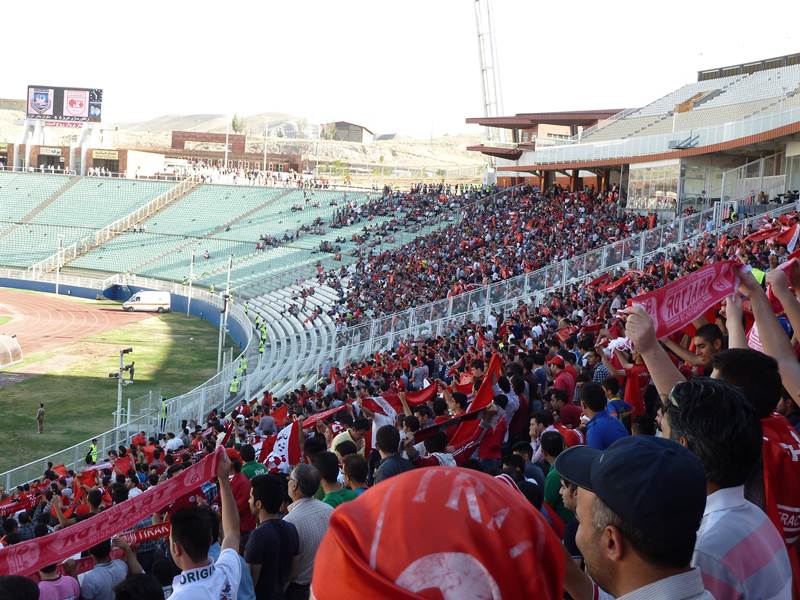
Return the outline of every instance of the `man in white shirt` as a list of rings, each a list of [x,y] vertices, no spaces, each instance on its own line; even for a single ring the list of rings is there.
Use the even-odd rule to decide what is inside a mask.
[[[174,433],[170,432],[171,433],[167,433],[167,440],[165,444],[165,450],[174,452],[178,450],[183,447],[183,443],[180,438],[176,437]]]
[[[299,464],[292,472],[288,481],[288,493],[293,502],[288,506],[289,511],[284,520],[296,526],[299,539],[299,571],[287,590],[287,598],[307,597],[312,575],[315,555],[323,536],[327,530],[330,517],[333,509],[330,505],[315,499],[314,495],[319,488],[321,477],[319,471],[311,465]]]
[[[217,474],[222,510],[222,523],[224,534],[221,553],[215,563],[208,558],[212,530],[207,511],[200,509],[181,509],[172,514],[169,544],[170,552],[175,563],[183,572],[174,578],[172,600],[236,600],[241,576],[241,565],[238,553],[240,541],[238,509],[230,486],[229,478],[232,473],[232,465],[225,452],[219,454]]]
[[[125,561],[117,559],[112,560],[110,556],[112,541],[107,540],[90,548],[89,553],[95,560],[95,566],[81,578],[81,598],[88,600],[115,600],[114,588],[126,578],[129,572],[133,574],[144,573],[129,545],[121,540],[116,540],[114,545],[123,549],[125,553]]]

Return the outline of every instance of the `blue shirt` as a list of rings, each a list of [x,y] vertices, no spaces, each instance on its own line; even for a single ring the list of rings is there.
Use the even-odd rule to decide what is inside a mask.
[[[241,570],[241,577],[237,597],[240,600],[256,600],[255,589],[249,567],[243,557],[239,555]],[[219,542],[215,542],[210,546],[208,554],[209,559],[215,563],[221,553],[221,547]]]
[[[599,450],[604,450],[610,446],[617,440],[628,435],[628,433],[623,424],[617,419],[609,415],[605,410],[596,414],[589,422],[586,427],[586,438],[588,446]]]
[[[612,417],[619,418],[621,417],[622,413],[632,410],[632,406],[620,398],[609,402],[607,406],[607,411]]]

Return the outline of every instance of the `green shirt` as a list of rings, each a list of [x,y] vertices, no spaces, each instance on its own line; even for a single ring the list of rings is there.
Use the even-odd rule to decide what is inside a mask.
[[[249,479],[247,480],[252,480],[255,476],[268,474],[268,471],[264,465],[256,461],[252,461],[244,464],[241,468],[241,472]]]
[[[553,466],[549,470],[545,479],[544,494],[544,502],[550,505],[565,522],[574,519],[574,514],[564,507],[562,498],[560,494],[561,477]]]
[[[323,497],[322,501],[328,504],[334,508],[343,503],[355,499],[357,496],[355,492],[347,488],[343,488],[337,491],[328,493]]]

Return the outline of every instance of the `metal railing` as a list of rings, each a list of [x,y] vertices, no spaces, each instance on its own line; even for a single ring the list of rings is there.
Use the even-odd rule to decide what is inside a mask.
[[[589,272],[579,265],[576,271],[565,272],[569,265],[559,265],[544,269],[544,274],[533,273],[494,284],[472,298],[442,300],[443,314],[438,318],[422,322],[415,320],[410,310],[404,322],[402,315],[393,316],[395,323],[403,327],[394,327],[382,335],[374,336],[368,328],[355,328],[350,333],[353,337],[352,343],[348,346],[338,348],[334,356],[339,365],[394,348],[400,341],[438,335],[447,335],[468,321],[485,321],[492,311],[507,313],[515,309],[523,302],[533,301],[538,306],[549,295],[611,271],[618,270],[640,269],[670,249],[693,245],[704,240],[706,234],[715,235],[725,234],[742,236],[752,227],[767,223],[773,218],[800,209],[800,203],[794,202],[779,207],[771,211],[730,224],[723,223],[709,232],[698,226],[681,226],[678,233],[684,233],[671,239],[671,234],[657,236],[663,245],[651,249],[645,244],[646,252],[634,252],[632,246],[616,257],[614,261]],[[650,241],[655,242],[655,236]]]
[[[520,159],[520,164],[543,164],[599,160],[655,154],[671,151],[670,142],[693,137],[693,147],[701,147],[735,140],[761,133],[787,125],[800,122],[800,107],[792,107],[779,111],[756,115],[736,121],[692,129],[660,134],[637,136],[623,139],[546,147],[529,152],[525,152]]]
[[[112,223],[101,228],[59,250],[54,254],[32,265],[28,268],[34,276],[54,270],[69,261],[77,258],[90,250],[127,230],[189,191],[199,184],[199,179],[194,177],[183,180],[165,192],[157,196],[136,210]]]

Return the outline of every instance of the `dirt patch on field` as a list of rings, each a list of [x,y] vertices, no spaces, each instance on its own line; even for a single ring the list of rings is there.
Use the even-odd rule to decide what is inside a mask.
[[[12,373],[0,372],[0,388],[7,385],[11,385],[25,380],[31,377],[32,375],[25,373]]]
[[[150,313],[125,312],[107,304],[82,301],[52,294],[37,294],[12,289],[2,288],[0,292],[0,313],[12,317],[11,321],[0,326],[0,334],[16,335],[25,356],[38,351],[65,345],[93,335],[152,317]]]

